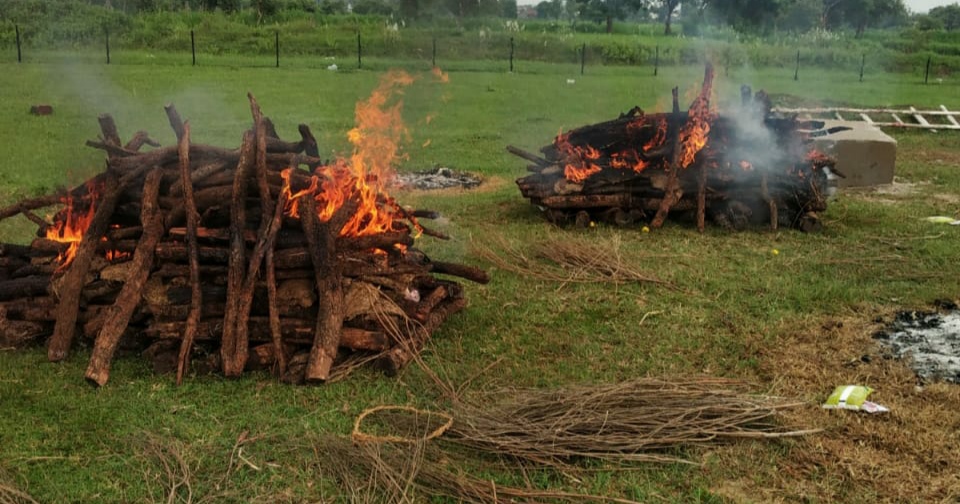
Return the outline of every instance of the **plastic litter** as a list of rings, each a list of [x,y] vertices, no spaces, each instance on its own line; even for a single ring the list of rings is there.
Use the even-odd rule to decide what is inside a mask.
[[[869,413],[881,413],[890,411],[884,406],[866,400],[873,391],[871,387],[856,385],[843,385],[836,388],[830,395],[826,401],[822,406],[825,409],[843,409],[859,411],[863,411]]]
[[[938,224],[947,224],[956,226],[960,224],[960,220],[954,219],[953,217],[943,216],[933,216],[925,218],[927,222]]]

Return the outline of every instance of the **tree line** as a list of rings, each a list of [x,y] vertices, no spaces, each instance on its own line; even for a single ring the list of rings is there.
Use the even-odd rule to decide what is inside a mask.
[[[701,35],[712,27],[729,27],[739,32],[762,35],[785,31],[792,32],[853,30],[857,38],[861,37],[867,28],[886,28],[913,25],[922,30],[960,30],[960,3],[934,8],[926,15],[911,14],[902,0],[543,0],[534,7],[537,18],[606,25],[606,31],[613,32],[613,21],[661,22],[665,34]],[[380,15],[410,21],[438,18],[492,17],[517,18],[517,0],[0,0],[0,13],[6,4],[23,9],[24,4],[33,2],[46,4],[75,3],[98,6],[131,14],[141,12],[194,10],[227,12],[254,11],[261,20],[285,10],[338,14]],[[675,28],[678,21],[682,26],[682,31]]]

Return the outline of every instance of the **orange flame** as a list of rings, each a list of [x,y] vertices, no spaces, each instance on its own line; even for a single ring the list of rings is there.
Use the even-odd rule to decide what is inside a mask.
[[[75,212],[74,199],[69,193],[62,201],[66,206],[54,223],[46,229],[45,235],[47,239],[70,244],[67,249],[56,258],[60,264],[56,270],[60,271],[68,267],[75,257],[80,243],[94,216],[95,208],[96,193],[91,185],[90,189],[91,201],[86,212]]]
[[[710,108],[710,97],[712,90],[714,73],[712,65],[708,63],[701,91],[693,102],[688,112],[688,119],[679,133],[678,140],[681,146],[680,163],[682,168],[686,168],[693,163],[697,155],[707,143],[707,138],[709,134],[713,117]]]
[[[442,83],[449,83],[449,74],[445,73],[438,67],[432,67],[432,74]]]
[[[107,250],[105,254],[106,261],[116,261],[130,257],[132,254],[128,252],[116,250]]]
[[[339,236],[359,236],[379,234],[392,231],[394,220],[404,216],[396,203],[386,194],[385,187],[394,174],[393,164],[400,156],[400,144],[408,135],[401,116],[403,102],[394,98],[403,88],[413,83],[413,78],[403,71],[391,71],[382,77],[379,85],[368,99],[357,104],[355,111],[356,125],[347,135],[354,148],[348,159],[340,159],[314,169],[310,187],[293,193],[290,186],[291,168],[280,173],[284,180],[283,188],[288,200],[285,214],[299,218],[299,198],[314,193],[319,220],[328,222],[348,201],[352,212],[347,222],[339,231]],[[419,225],[410,217],[412,225],[419,231]]]
[[[601,152],[593,147],[589,145],[583,148],[572,145],[569,141],[569,133],[565,134],[561,133],[556,137],[555,144],[559,151],[567,161],[564,170],[564,175],[568,181],[576,183],[581,183],[592,175],[601,171],[601,167],[593,162],[601,157]]]

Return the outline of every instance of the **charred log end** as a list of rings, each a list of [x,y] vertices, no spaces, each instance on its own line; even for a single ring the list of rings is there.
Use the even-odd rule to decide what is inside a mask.
[[[797,227],[802,231],[809,233],[818,232],[822,231],[823,227],[822,221],[816,213],[809,212],[800,217]]]

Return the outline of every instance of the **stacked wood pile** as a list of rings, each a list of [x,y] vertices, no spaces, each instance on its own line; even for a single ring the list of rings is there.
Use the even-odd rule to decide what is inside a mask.
[[[0,344],[17,347],[46,337],[49,360],[63,361],[79,335],[93,345],[86,378],[95,385],[106,384],[117,348],[143,350],[158,370],[175,370],[178,384],[188,370],[216,369],[231,378],[247,369],[270,368],[288,382],[327,381],[359,359],[376,361],[386,372],[395,372],[415,357],[434,330],[450,315],[466,306],[462,286],[436,275],[450,275],[486,283],[486,273],[470,266],[433,261],[413,246],[415,235],[445,236],[423,227],[417,219],[433,215],[404,209],[383,193],[374,193],[342,161],[330,164],[319,159],[316,141],[307,126],[301,125],[299,142],[282,141],[251,95],[253,127],[243,133],[242,146],[235,150],[191,143],[190,127],[171,105],[165,108],[179,144],[161,148],[142,131],[123,144],[111,116],[100,116],[102,139],[87,144],[108,152],[107,170],[75,189],[20,202],[0,211],[0,220],[20,213],[38,224],[38,237],[29,245],[0,244]],[[49,223],[34,212],[55,203],[64,205]],[[383,221],[379,229],[371,229],[373,211]],[[148,144],[159,148],[140,152]]]
[[[795,117],[771,115],[769,101],[762,91],[754,95],[748,87],[742,88],[742,108],[729,116],[718,115],[710,106],[713,78],[713,68],[708,65],[700,92],[686,114],[679,110],[678,89],[674,88],[672,113],[645,114],[638,106],[616,119],[575,129],[560,135],[537,155],[512,146],[507,150],[531,162],[529,175],[516,180],[523,196],[545,211],[550,222],[583,225],[602,220],[622,226],[643,221],[660,228],[670,213],[695,217],[699,229],[703,231],[707,217],[723,227],[741,229],[751,224],[768,223],[771,228],[794,227],[809,231],[821,228],[818,213],[826,209],[827,188],[833,161],[807,147],[815,124],[797,121]]]

